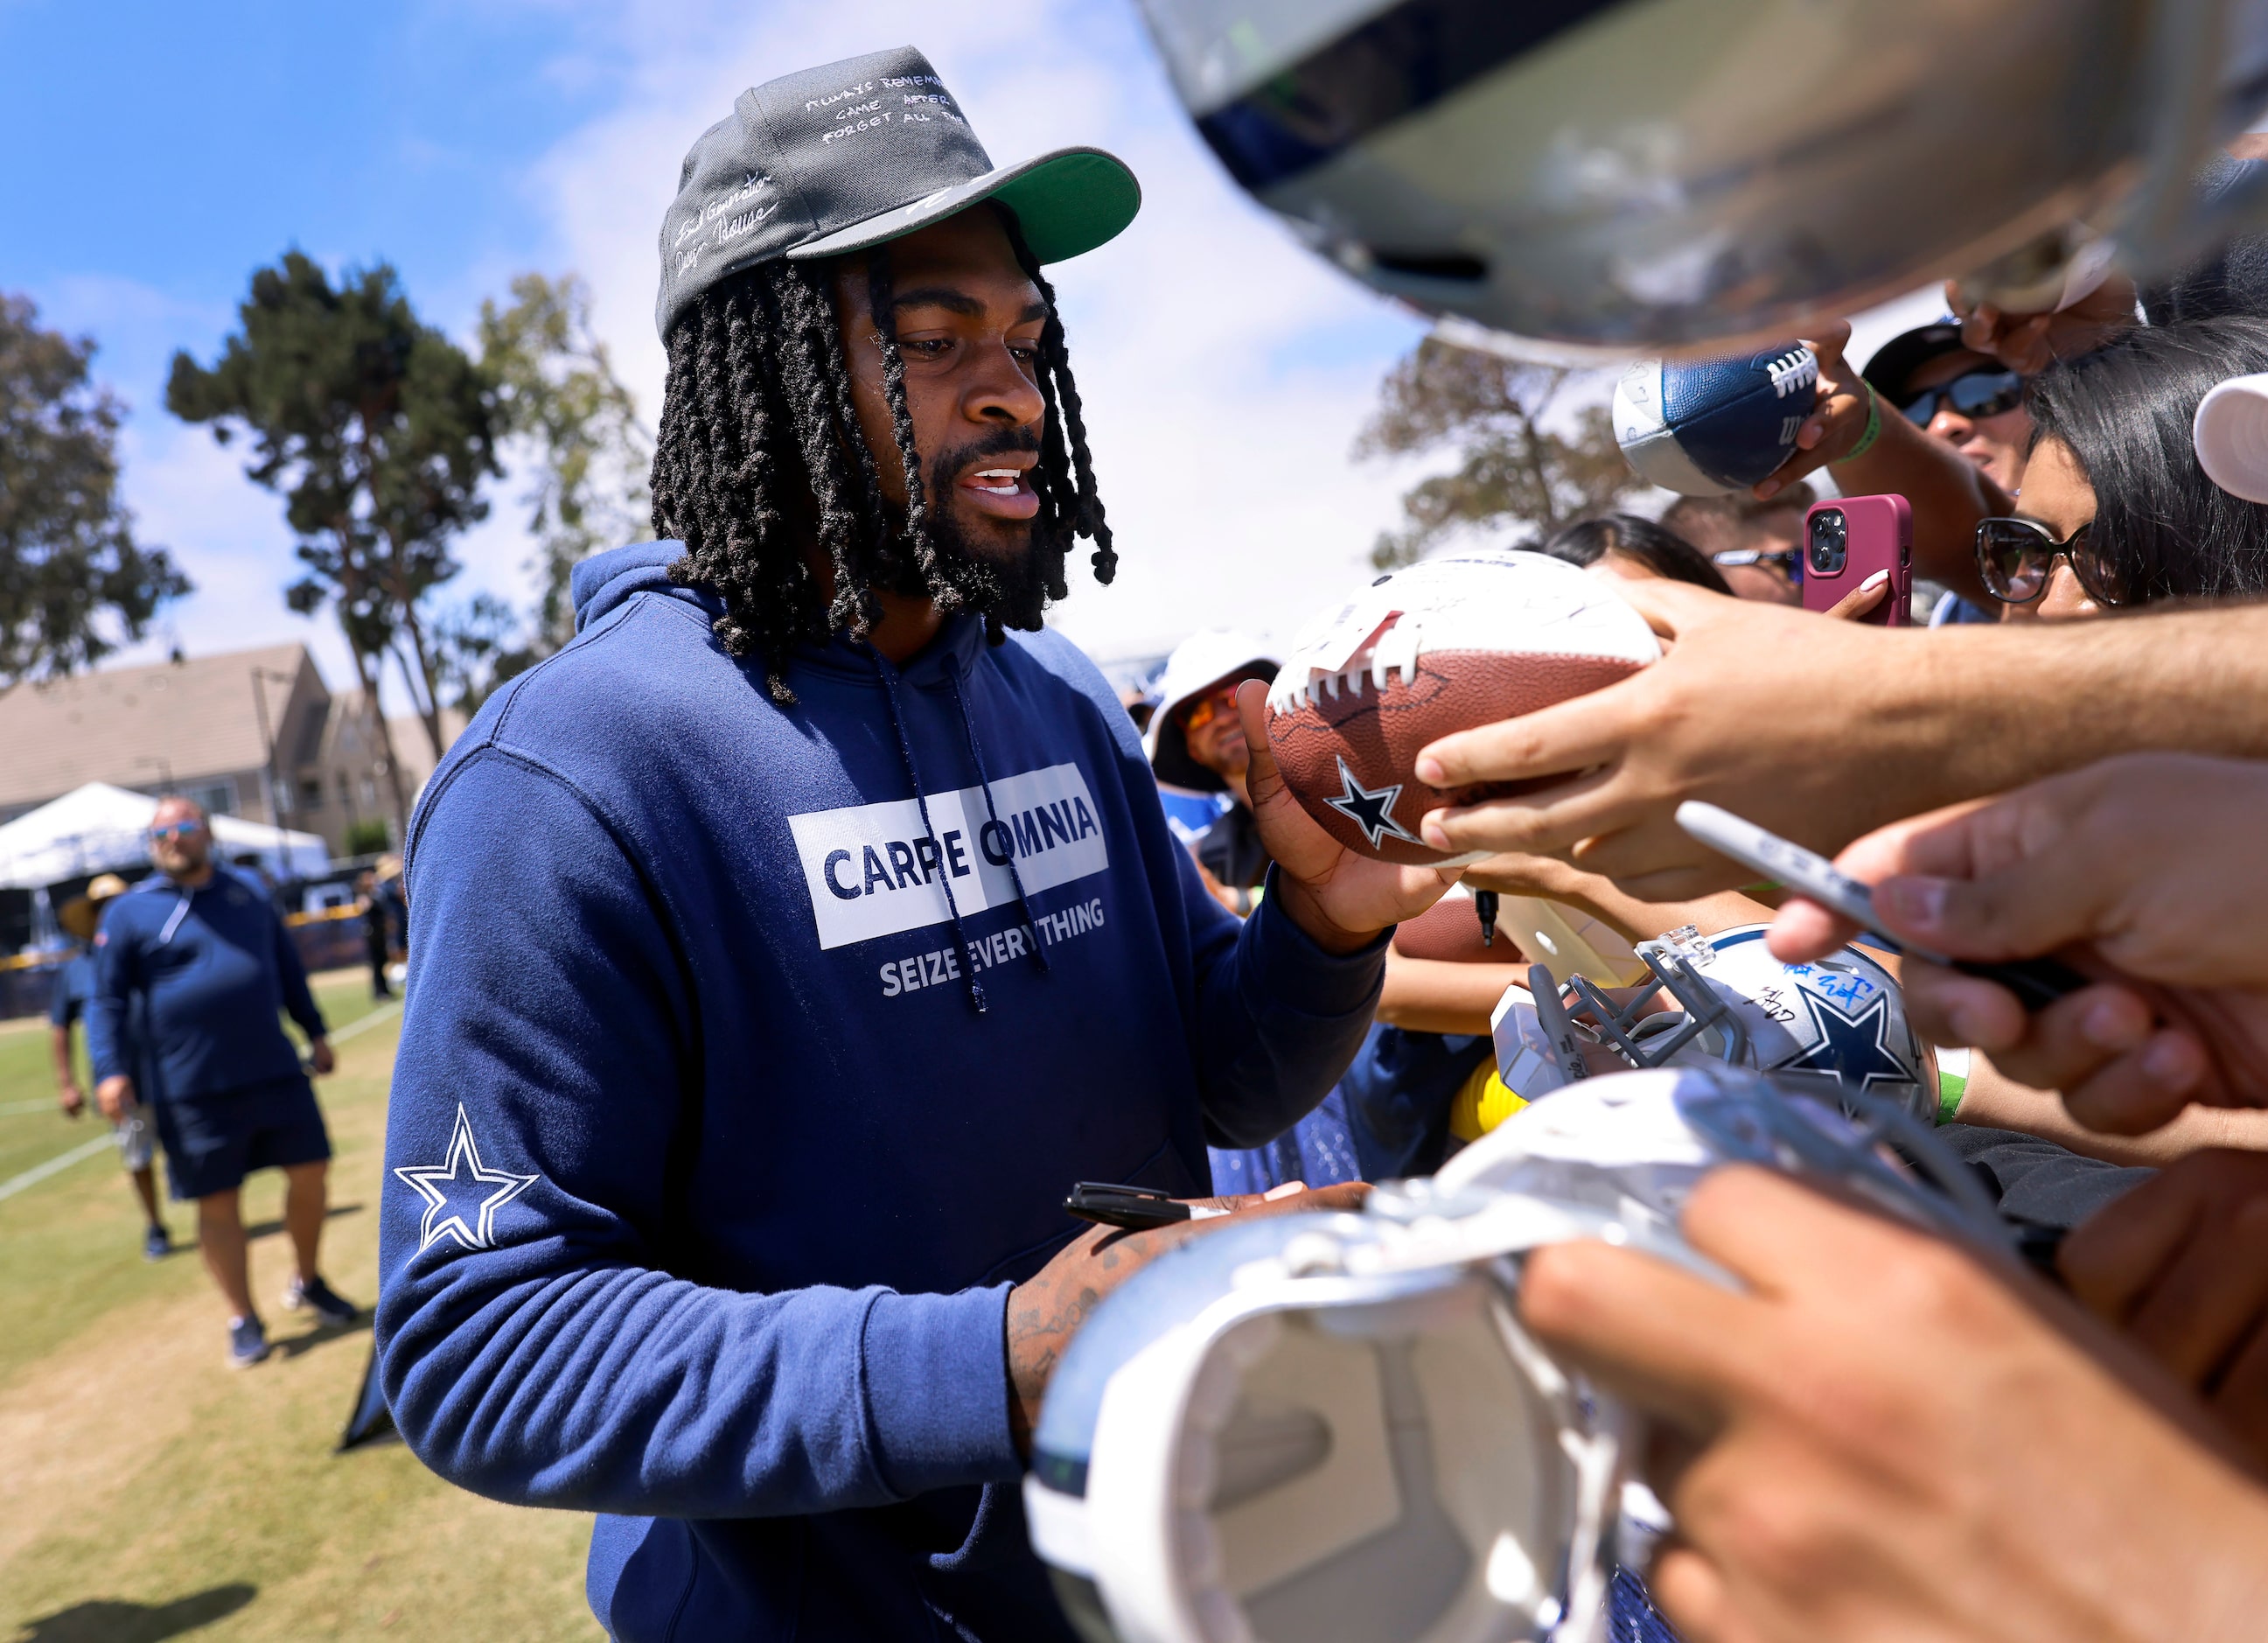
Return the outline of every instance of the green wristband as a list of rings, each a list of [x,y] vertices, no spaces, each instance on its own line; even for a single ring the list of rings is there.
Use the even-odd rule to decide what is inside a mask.
[[[1862,379],[1861,383],[1867,394],[1869,411],[1867,425],[1861,438],[1852,449],[1842,457],[1836,459],[1833,465],[1845,463],[1864,455],[1876,441],[1881,431],[1881,422],[1879,398],[1872,386]]]

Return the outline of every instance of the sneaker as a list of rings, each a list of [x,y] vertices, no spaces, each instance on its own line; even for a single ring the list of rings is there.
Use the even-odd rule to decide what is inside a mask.
[[[168,1230],[161,1225],[153,1225],[146,1229],[143,1245],[143,1252],[146,1261],[155,1262],[164,1259],[173,1252]]]
[[[248,1316],[234,1321],[230,1327],[230,1363],[232,1367],[241,1369],[261,1363],[269,1353],[270,1348],[261,1323],[256,1317]]]
[[[312,1309],[324,1324],[344,1325],[355,1322],[359,1315],[357,1308],[337,1294],[318,1276],[303,1283],[295,1278],[287,1286],[281,1300],[285,1309],[296,1311],[305,1308]]]

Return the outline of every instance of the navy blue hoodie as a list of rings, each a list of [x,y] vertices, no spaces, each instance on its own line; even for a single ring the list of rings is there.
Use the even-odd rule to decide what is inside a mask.
[[[409,1004],[392,1095],[378,1325],[385,1393],[408,1441],[440,1474],[499,1499],[598,1511],[587,1588],[599,1618],[621,1639],[1068,1637],[1024,1536],[1007,1414],[1005,1299],[1077,1231],[1060,1201],[1082,1177],[1207,1190],[1206,1144],[1251,1145],[1285,1130],[1325,1094],[1359,1043],[1382,976],[1382,947],[1344,959],[1321,951],[1267,902],[1242,925],[1208,896],[1168,829],[1132,726],[1091,663],[1049,633],[987,646],[977,622],[960,617],[902,670],[847,640],[797,657],[784,710],[711,636],[711,607],[666,578],[665,542],[614,550],[577,569],[578,639],[491,700],[434,775],[410,829]]]
[[[140,1020],[149,1065],[162,1088],[137,1091],[144,1101],[190,1098],[303,1075],[298,1053],[277,1022],[285,1010],[312,1040],[327,1031],[296,946],[261,887],[232,869],[217,865],[206,884],[189,891],[161,874],[146,877],[106,909],[95,945],[95,988],[88,1006],[88,1048],[95,1079],[136,1073],[129,1015]]]

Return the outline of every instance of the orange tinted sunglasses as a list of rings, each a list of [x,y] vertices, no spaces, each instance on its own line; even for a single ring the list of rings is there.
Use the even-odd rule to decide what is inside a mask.
[[[1183,718],[1185,731],[1199,730],[1218,717],[1235,714],[1235,694],[1238,684],[1231,684],[1221,688],[1197,700],[1188,708]]]

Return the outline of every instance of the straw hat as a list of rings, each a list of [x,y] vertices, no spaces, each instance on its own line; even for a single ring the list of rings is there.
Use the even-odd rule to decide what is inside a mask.
[[[82,942],[92,940],[99,924],[101,911],[108,901],[125,893],[129,886],[118,874],[106,873],[91,880],[82,895],[66,903],[56,913],[57,922],[70,936]]]

